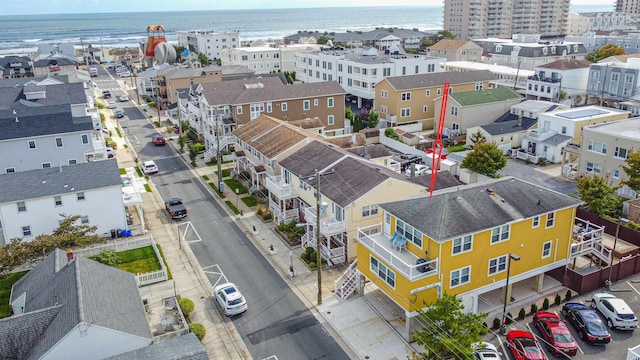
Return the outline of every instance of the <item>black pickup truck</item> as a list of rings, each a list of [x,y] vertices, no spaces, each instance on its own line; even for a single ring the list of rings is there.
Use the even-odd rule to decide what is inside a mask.
[[[165,207],[172,219],[178,219],[183,218],[187,216],[187,210],[182,202],[181,198],[169,198],[165,203]]]

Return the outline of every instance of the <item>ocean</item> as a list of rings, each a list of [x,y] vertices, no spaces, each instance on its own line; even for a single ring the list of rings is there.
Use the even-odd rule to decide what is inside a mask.
[[[302,30],[313,31],[343,32],[360,30],[365,31],[380,27],[416,28],[420,30],[442,30],[443,8],[438,6],[433,7],[352,7],[330,8],[243,10],[180,12],[111,13],[0,16],[0,54],[33,52],[39,44],[53,44],[70,42],[76,45],[91,44],[96,47],[105,46],[134,47],[147,39],[147,25],[160,24],[164,26],[167,40],[171,43],[177,43],[176,30],[193,30],[240,31],[241,41],[248,41],[258,39],[281,39]],[[611,11],[613,7],[609,4],[572,6],[571,12]]]

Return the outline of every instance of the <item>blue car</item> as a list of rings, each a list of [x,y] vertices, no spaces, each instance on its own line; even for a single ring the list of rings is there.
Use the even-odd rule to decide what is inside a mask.
[[[607,344],[611,341],[611,337],[605,325],[595,311],[581,303],[573,302],[567,302],[562,309],[562,314],[576,329],[581,339],[594,344]]]

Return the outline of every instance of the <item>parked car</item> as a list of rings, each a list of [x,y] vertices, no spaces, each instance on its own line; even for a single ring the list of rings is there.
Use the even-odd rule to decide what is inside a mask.
[[[604,324],[598,316],[595,311],[589,308],[585,304],[574,302],[569,302],[564,304],[562,310],[562,314],[576,329],[580,338],[588,342],[595,344],[609,344],[611,337]]]
[[[114,109],[118,107],[117,106],[115,102],[116,101],[109,101],[108,106],[110,109]]]
[[[182,199],[178,198],[169,198],[165,203],[165,207],[172,219],[178,219],[186,217],[188,212],[182,201]]]
[[[607,326],[611,329],[629,330],[634,331],[638,324],[638,319],[625,301],[607,293],[597,293],[592,296],[591,307],[598,310],[605,319]]]
[[[498,350],[495,345],[487,342],[481,342],[479,343],[472,344],[473,348],[476,349],[473,353],[473,360],[501,360],[501,354]]]
[[[430,169],[428,166],[420,164],[416,164],[415,166],[414,164],[414,175],[422,175],[427,173]],[[412,167],[411,166],[407,166],[405,172],[406,176],[411,176],[411,171]]]
[[[244,312],[248,309],[246,301],[234,283],[224,283],[213,288],[216,300],[221,307],[225,315],[228,316],[236,315]]]
[[[103,90],[102,93],[104,99],[109,99],[111,98],[111,94],[109,90]]]
[[[129,97],[126,95],[121,95],[119,98],[120,102],[125,102],[129,101]]]
[[[154,174],[158,173],[158,168],[154,161],[152,160],[148,160],[150,161],[144,161],[142,164],[141,169],[143,173],[143,174],[147,175]]]
[[[571,356],[575,356],[577,353],[577,345],[568,328],[564,321],[555,313],[544,311],[539,311],[534,314],[533,321],[534,326],[538,328],[550,351],[555,355],[560,356],[564,354]]]
[[[115,149],[114,151],[113,147],[107,147],[106,149],[106,153],[108,158],[113,158],[115,155]]]
[[[124,116],[124,112],[121,110],[116,110],[115,113],[116,117],[119,118],[123,118]]]
[[[161,136],[160,134],[153,136],[152,141],[156,146],[164,146],[166,143],[166,141],[162,134]]]
[[[533,334],[527,331],[521,330],[511,330],[507,335],[507,344],[515,360],[547,360],[546,356],[545,356]]]

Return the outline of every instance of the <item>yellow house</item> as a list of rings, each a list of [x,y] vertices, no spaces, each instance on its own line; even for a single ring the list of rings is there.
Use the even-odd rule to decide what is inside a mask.
[[[386,126],[394,126],[421,123],[421,129],[433,129],[434,117],[439,117],[439,113],[435,112],[434,102],[442,96],[443,87],[445,82],[450,82],[450,93],[464,92],[478,90],[488,89],[490,81],[497,79],[496,75],[487,70],[480,70],[462,73],[458,72],[442,72],[414,75],[387,77],[375,85],[375,109],[379,114],[379,121],[386,121]]]
[[[418,310],[433,302],[444,293],[460,296],[468,312],[478,312],[479,296],[490,291],[505,288],[508,260],[512,253],[521,259],[510,263],[510,284],[525,281],[531,282],[538,293],[542,288],[545,272],[565,266],[572,253],[572,233],[576,209],[581,201],[513,177],[506,177],[497,180],[436,191],[431,198],[422,197],[380,204],[380,224],[358,229],[357,270],[366,278],[374,283],[405,311],[408,334],[416,324],[413,320]]]
[[[331,265],[350,261],[356,257],[356,238],[358,228],[372,225],[379,222],[380,203],[424,195],[427,187],[419,177],[412,178],[402,175],[329,144],[319,141],[314,141],[279,162],[282,168],[280,177],[268,178],[266,184],[269,191],[270,206],[276,207],[286,200],[291,215],[298,215],[295,219],[306,224],[306,233],[302,239],[302,246],[316,246],[317,204],[317,188],[319,185],[320,221],[320,230],[322,255]],[[445,172],[435,188],[460,184],[450,173]],[[320,185],[316,184],[319,177]],[[294,218],[288,217],[287,222]]]

